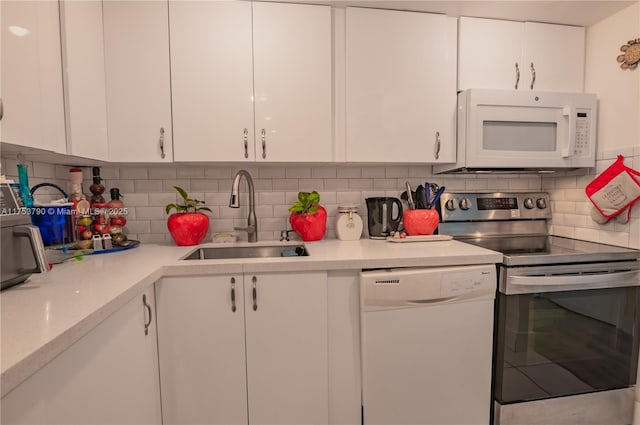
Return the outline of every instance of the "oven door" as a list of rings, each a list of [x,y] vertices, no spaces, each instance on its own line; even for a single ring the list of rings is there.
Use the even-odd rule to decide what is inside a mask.
[[[640,274],[637,261],[583,265],[531,267],[500,267],[500,290],[497,301],[497,323],[494,365],[494,397],[501,404],[505,404],[630,387],[635,384],[638,356],[640,316],[638,310],[640,303]]]

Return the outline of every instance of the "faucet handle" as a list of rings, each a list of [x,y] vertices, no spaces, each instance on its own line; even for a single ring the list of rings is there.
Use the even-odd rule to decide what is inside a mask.
[[[289,234],[289,233],[295,231],[293,230],[288,230],[284,229],[286,230],[281,230],[280,235],[280,241],[290,241]]]

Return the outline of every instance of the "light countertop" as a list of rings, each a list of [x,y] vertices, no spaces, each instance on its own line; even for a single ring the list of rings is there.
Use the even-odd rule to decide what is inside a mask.
[[[376,240],[363,239],[356,241],[325,240],[305,243],[309,257],[293,257],[181,261],[198,247],[144,244],[134,249],[100,255],[87,256],[81,261],[70,260],[62,264],[56,264],[50,273],[34,274],[27,282],[4,291],[0,294],[1,344],[1,388],[3,397],[31,375],[148,287],[164,276],[317,270],[358,270],[366,268],[419,267],[496,263],[502,260],[503,254],[455,241],[396,243]],[[200,246],[254,246],[248,243],[224,244],[201,244]],[[273,241],[256,244],[280,244]],[[283,245],[301,242],[284,242]]]

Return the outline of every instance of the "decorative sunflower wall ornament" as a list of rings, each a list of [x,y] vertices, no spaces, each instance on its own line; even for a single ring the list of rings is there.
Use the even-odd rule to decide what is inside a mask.
[[[624,52],[617,57],[617,61],[621,63],[620,67],[623,69],[633,69],[637,67],[640,60],[640,38],[636,38],[636,39],[628,41],[628,43],[620,47],[620,51]]]

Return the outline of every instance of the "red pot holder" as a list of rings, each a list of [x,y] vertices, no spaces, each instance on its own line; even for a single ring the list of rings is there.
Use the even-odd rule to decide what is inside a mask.
[[[623,222],[628,221],[631,211],[632,205],[640,199],[640,172],[626,166],[623,164],[624,157],[619,154],[617,160],[610,166],[586,186],[585,193],[601,216],[607,219],[604,222],[619,215],[626,210],[627,212],[626,217],[621,217]]]

